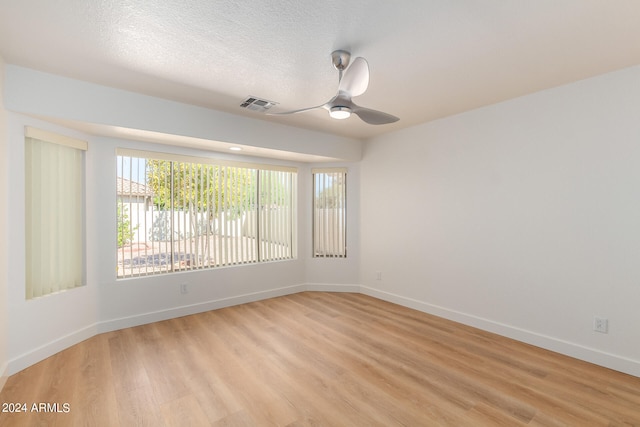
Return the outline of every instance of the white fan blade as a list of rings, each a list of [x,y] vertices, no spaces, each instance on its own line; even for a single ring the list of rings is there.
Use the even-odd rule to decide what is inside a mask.
[[[375,125],[379,125],[393,123],[399,120],[399,118],[389,114],[375,110],[362,107],[354,105],[352,109],[352,113],[357,115],[365,122],[369,124]]]
[[[367,61],[361,57],[357,57],[344,73],[339,85],[339,91],[347,93],[351,97],[355,97],[361,95],[366,91],[369,84],[369,67]]]

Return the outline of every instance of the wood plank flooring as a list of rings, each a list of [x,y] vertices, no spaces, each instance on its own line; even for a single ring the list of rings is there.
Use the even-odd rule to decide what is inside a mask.
[[[640,426],[640,379],[359,294],[308,292],[228,308],[98,335],[47,359],[9,378],[0,397],[0,403],[27,403],[27,413],[0,413],[0,426],[181,426],[555,426]],[[58,412],[31,412],[33,403],[59,403]]]

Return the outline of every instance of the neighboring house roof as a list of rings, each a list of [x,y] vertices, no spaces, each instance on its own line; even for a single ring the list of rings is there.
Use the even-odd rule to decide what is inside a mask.
[[[153,196],[153,191],[148,187],[144,184],[132,181],[121,177],[117,177],[117,196],[134,196],[149,197]]]

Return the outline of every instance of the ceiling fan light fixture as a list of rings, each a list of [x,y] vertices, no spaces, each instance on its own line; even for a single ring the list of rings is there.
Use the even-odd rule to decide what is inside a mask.
[[[349,118],[351,114],[351,109],[347,107],[339,106],[335,106],[330,108],[329,114],[332,118],[341,120]]]

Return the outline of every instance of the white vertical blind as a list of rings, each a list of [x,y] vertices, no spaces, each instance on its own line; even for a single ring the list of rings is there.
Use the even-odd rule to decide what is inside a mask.
[[[347,172],[345,168],[312,169],[313,181],[313,257],[346,257],[346,186]]]
[[[118,151],[118,187],[118,277],[130,277],[221,266],[289,259],[295,257],[295,186],[297,175],[291,168],[263,167],[254,164],[225,162],[217,165],[209,159],[195,164],[196,158],[180,156],[174,162],[169,155],[155,156],[150,152]]]
[[[26,128],[25,149],[26,174],[25,178],[26,264],[26,298],[31,299],[83,285],[84,279],[83,203],[84,153],[87,147],[86,142],[50,133],[32,128]]]

